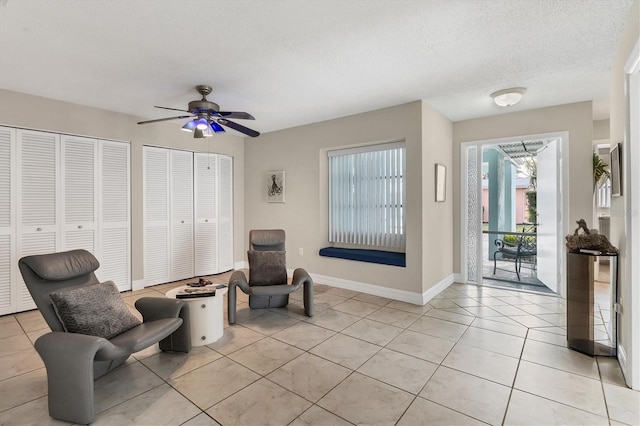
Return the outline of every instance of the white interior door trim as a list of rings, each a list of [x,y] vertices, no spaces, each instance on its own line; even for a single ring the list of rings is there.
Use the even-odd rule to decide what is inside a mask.
[[[624,373],[627,385],[636,390],[640,390],[640,288],[637,284],[640,280],[640,172],[637,166],[640,162],[640,39],[635,45],[625,65],[625,78],[626,110],[624,140],[625,151],[623,155],[624,166],[623,189],[626,193],[624,202],[625,206],[626,258],[626,266],[625,271],[618,271],[628,288],[623,303],[623,329],[630,329],[629,341],[625,350],[619,352],[626,353],[626,359],[619,358]]]
[[[461,262],[460,269],[463,283],[469,283],[482,286],[482,219],[481,214],[475,214],[477,221],[475,226],[469,226],[469,205],[468,201],[469,195],[475,192],[476,198],[481,205],[482,195],[482,190],[481,185],[476,178],[476,184],[474,188],[470,188],[468,184],[469,180],[469,158],[471,149],[475,149],[475,163],[476,173],[481,176],[481,169],[482,165],[481,154],[481,147],[474,142],[470,142],[461,144],[461,165],[460,169],[461,175],[461,201],[462,211],[460,227],[461,231],[461,238],[460,242],[461,252]],[[467,236],[472,232],[471,228],[475,228],[476,246],[476,251],[470,250]],[[470,267],[469,262],[474,258],[471,256],[475,256],[476,262],[476,272],[475,277],[470,276],[469,271]]]
[[[552,139],[543,147],[538,150],[537,159],[537,216],[536,220],[537,226],[537,278],[554,292],[558,293],[558,286],[561,279],[560,266],[557,261],[558,254],[563,251],[562,242],[562,230],[559,225],[559,216],[561,209],[559,202],[560,198],[559,180],[560,170],[559,139]]]
[[[478,228],[479,253],[470,254],[466,247],[468,231],[466,220],[468,188],[466,184],[467,156],[467,150],[475,146],[478,150],[478,155],[481,159],[482,147],[488,145],[496,145],[523,140],[542,140],[555,139],[559,140],[558,163],[560,168],[558,172],[561,180],[558,187],[560,189],[559,202],[561,215],[558,229],[567,232],[569,203],[568,196],[568,183],[569,159],[567,155],[569,143],[569,133],[565,131],[558,132],[526,135],[516,135],[508,137],[465,142],[461,144],[460,164],[461,168],[461,197],[460,202],[462,207],[460,244],[461,250],[461,272],[464,282],[468,281],[466,267],[470,255],[477,255],[478,261],[482,261],[482,226]],[[566,294],[566,251],[560,249],[558,270],[560,271],[560,281],[558,289],[558,295],[564,298]],[[481,182],[478,180],[476,189],[481,196]],[[480,274],[478,285],[482,285],[482,274]]]

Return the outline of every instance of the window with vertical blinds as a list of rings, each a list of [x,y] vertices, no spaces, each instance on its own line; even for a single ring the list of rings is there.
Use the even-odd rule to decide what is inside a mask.
[[[401,249],[405,248],[405,199],[406,195],[405,184],[406,150],[404,141],[391,143],[372,145],[355,148],[329,151],[329,242]]]

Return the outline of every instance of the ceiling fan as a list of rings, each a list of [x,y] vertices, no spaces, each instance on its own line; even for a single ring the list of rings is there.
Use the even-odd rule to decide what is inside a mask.
[[[155,106],[157,108],[184,112],[190,114],[179,116],[138,122],[138,124],[145,124],[178,119],[193,118],[182,127],[182,130],[193,132],[195,138],[199,138],[210,137],[217,133],[225,131],[222,125],[252,137],[257,137],[261,133],[229,120],[229,118],[255,120],[253,116],[245,112],[232,112],[219,110],[219,105],[206,99],[206,96],[212,92],[212,87],[207,85],[197,85],[196,90],[202,95],[202,99],[189,102],[188,106],[188,110],[183,110],[169,107]]]

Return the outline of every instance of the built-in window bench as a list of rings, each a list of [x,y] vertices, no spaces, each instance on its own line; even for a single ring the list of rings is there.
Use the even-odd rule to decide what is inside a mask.
[[[327,247],[320,249],[319,256],[338,258],[366,262],[395,266],[406,267],[406,254],[404,253],[377,250],[363,249],[340,248],[334,247]]]

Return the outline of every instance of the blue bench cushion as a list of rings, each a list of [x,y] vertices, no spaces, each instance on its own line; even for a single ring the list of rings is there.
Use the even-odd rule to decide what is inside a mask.
[[[319,254],[321,256],[339,258],[373,263],[397,266],[406,267],[406,254],[404,253],[393,252],[377,250],[340,248],[332,247],[327,247],[320,249]]]

